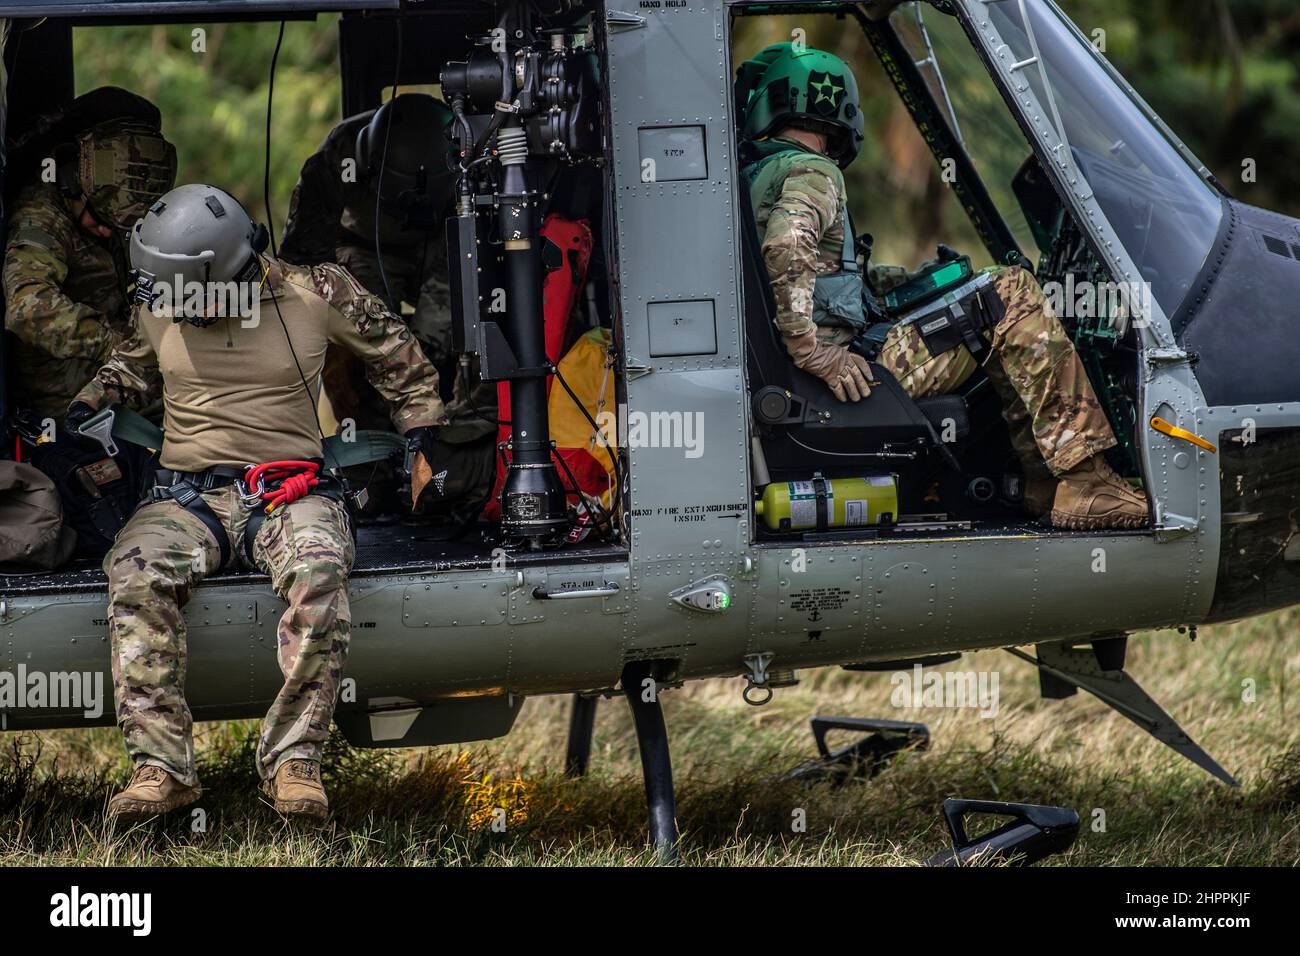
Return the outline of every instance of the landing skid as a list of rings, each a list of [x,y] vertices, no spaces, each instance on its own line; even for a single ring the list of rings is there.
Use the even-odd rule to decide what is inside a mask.
[[[785,773],[783,780],[828,780],[838,786],[850,779],[859,778],[870,779],[879,773],[893,757],[905,750],[928,750],[930,735],[925,724],[878,719],[845,717],[812,717],[810,725],[820,757]],[[847,730],[865,734],[860,740],[832,751],[825,742],[829,730]]]
[[[626,664],[621,679],[622,689],[631,709],[640,753],[647,800],[650,837],[660,863],[675,863],[678,857],[678,833],[675,815],[676,811],[668,738],[658,691],[655,686],[654,662],[637,661]]]
[[[1080,821],[1074,811],[1063,808],[1010,803],[948,799],[943,807],[954,847],[924,862],[929,866],[953,866],[995,860],[1024,866],[1072,845]],[[891,758],[904,751],[928,749],[930,735],[924,724],[866,718],[812,717],[810,723],[820,757],[784,775],[783,779],[830,780],[836,786],[854,777],[874,777]],[[638,741],[646,792],[650,836],[659,863],[677,863],[680,854],[669,745],[655,677],[659,662],[639,661],[626,664],[620,684],[631,710]],[[589,765],[597,697],[574,694],[565,764],[566,775],[583,776]],[[964,822],[965,813],[981,813],[1014,817],[1012,822],[978,838],[968,838]],[[831,751],[825,740],[830,730],[848,730],[865,734],[859,741]]]
[[[659,697],[662,680],[656,677],[656,661],[637,661],[626,664],[620,683],[631,710],[640,753],[647,800],[649,834],[659,863],[675,863],[678,858],[678,835],[670,753],[665,723]],[[575,694],[573,698],[565,761],[565,775],[572,777],[585,776],[589,766],[598,696]]]
[[[1052,697],[1068,696],[1080,688],[1087,690],[1160,741],[1215,777],[1233,787],[1241,786],[1228,772],[1186,734],[1172,717],[1161,708],[1123,668],[1122,656],[1087,648],[1077,648],[1062,644],[1040,644],[1036,646],[1037,659],[1015,648],[1007,648],[1009,653],[1037,667],[1044,676],[1044,695]],[[1112,647],[1112,641],[1105,641],[1103,646]]]
[[[1081,822],[1075,810],[1060,807],[950,798],[944,801],[943,812],[952,840],[952,849],[936,855],[925,862],[925,866],[942,867],[996,863],[1017,866],[1028,866],[1050,855],[1067,850],[1074,842]],[[979,837],[969,838],[964,820],[968,813],[976,813],[1011,817],[1012,821]]]
[[[573,697],[565,763],[565,775],[571,777],[581,777],[586,775],[589,764],[598,697],[575,694]]]

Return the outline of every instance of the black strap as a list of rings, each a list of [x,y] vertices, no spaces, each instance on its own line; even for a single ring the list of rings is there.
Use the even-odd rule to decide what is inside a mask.
[[[983,326],[980,320],[987,314],[980,303],[980,298],[976,296],[961,302],[956,302],[950,307],[949,312],[954,324],[971,355],[978,360],[983,352],[987,349],[987,344],[981,334]]]
[[[818,531],[828,531],[830,524],[829,504],[828,493],[830,488],[829,481],[821,477],[815,477],[812,482],[815,494],[816,526]]]
[[[224,568],[229,561],[231,552],[231,545],[226,529],[201,494],[188,482],[183,480],[162,490],[165,496],[170,498],[187,510],[202,522],[212,534],[218,544],[220,555],[220,562],[216,570]]]
[[[978,291],[976,296],[964,303],[970,314],[967,321],[959,324],[973,356],[978,358],[980,353],[989,346],[982,334],[984,330],[995,327],[1005,317],[1006,305],[996,292],[994,284],[990,282]],[[972,339],[976,345],[971,345]]]
[[[210,491],[231,484],[243,476],[245,469],[238,466],[219,465],[197,472],[187,472],[165,469],[159,469],[157,473],[157,483],[165,487],[175,485],[183,482],[202,492]]]
[[[262,507],[258,507],[251,510],[244,530],[243,551],[249,567],[256,567],[253,551],[256,536],[265,522],[268,516]]]
[[[256,537],[269,516],[262,507],[255,507],[250,512],[244,531],[243,552],[250,567],[256,567],[253,551]],[[350,533],[355,544],[357,534],[356,525],[348,499],[341,489],[331,483],[323,482],[310,492],[336,501],[344,506],[345,517],[348,523]]]

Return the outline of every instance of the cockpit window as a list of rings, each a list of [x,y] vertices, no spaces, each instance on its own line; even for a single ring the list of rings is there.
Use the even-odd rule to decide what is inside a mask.
[[[920,73],[952,131],[969,156],[989,192],[995,207],[1030,262],[1037,262],[1039,253],[1032,231],[1013,191],[1013,181],[1032,151],[1024,135],[957,20],[923,3],[908,3],[896,10],[890,23],[920,69]]]
[[[1055,5],[1045,0],[1005,0],[982,8],[1009,48],[1009,54],[1036,97],[1044,115],[1069,146],[1074,163],[1166,315],[1172,315],[1182,303],[1213,247],[1224,212],[1224,198],[1197,172],[1100,63],[1094,50],[1075,33]]]

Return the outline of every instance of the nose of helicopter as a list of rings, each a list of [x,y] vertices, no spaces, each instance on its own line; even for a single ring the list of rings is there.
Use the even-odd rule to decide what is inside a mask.
[[[1300,604],[1300,409],[1289,414],[1285,410],[1296,406],[1274,406],[1263,428],[1247,414],[1244,424],[1219,432],[1218,460],[1220,473],[1219,560],[1209,621],[1232,620]],[[1263,417],[1265,410],[1262,405],[1257,413],[1252,406],[1251,413]],[[1243,417],[1241,409],[1219,411],[1236,412],[1239,422]]]

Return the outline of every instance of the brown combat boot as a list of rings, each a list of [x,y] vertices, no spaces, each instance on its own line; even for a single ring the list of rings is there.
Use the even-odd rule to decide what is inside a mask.
[[[1112,470],[1099,452],[1060,477],[1051,514],[1051,524],[1056,527],[1073,530],[1134,529],[1146,526],[1149,518],[1146,498]]]
[[[108,810],[109,815],[125,823],[141,822],[196,802],[201,797],[201,786],[186,786],[169,772],[160,767],[152,765],[143,765],[137,768],[128,787],[110,799]]]
[[[283,762],[273,779],[264,782],[263,789],[272,798],[276,811],[291,817],[318,820],[322,820],[328,815],[328,800],[320,778],[320,766],[318,762],[305,759],[294,759]]]

